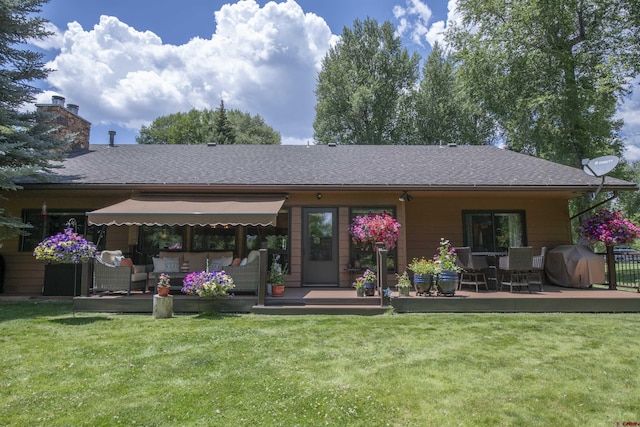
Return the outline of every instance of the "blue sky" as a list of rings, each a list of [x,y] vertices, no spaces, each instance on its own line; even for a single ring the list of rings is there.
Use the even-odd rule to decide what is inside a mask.
[[[456,18],[455,11],[456,0],[294,0],[274,2],[243,0],[230,3],[214,0],[188,0],[182,3],[171,0],[51,0],[43,8],[43,17],[51,21],[55,36],[37,45],[45,51],[49,67],[56,70],[49,77],[37,102],[49,103],[52,95],[64,96],[66,101],[80,106],[79,115],[92,122],[91,144],[108,143],[108,130],[117,130],[116,143],[133,143],[141,125],[148,125],[157,117],[194,108],[217,108],[221,98],[227,107],[262,116],[268,124],[281,133],[284,144],[301,144],[312,143],[316,79],[323,56],[346,26],[351,27],[355,19],[373,18],[381,22],[391,20],[403,38],[404,46],[426,58],[433,42],[439,38],[448,21]],[[640,107],[640,93],[621,106],[620,113],[628,124],[624,131],[629,137],[628,159],[640,159]]]

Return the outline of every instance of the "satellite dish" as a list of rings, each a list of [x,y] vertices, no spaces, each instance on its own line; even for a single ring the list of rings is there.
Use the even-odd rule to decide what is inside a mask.
[[[615,156],[603,156],[591,160],[587,159],[582,159],[583,170],[587,175],[599,177],[603,176],[612,171],[618,164],[620,159]]]

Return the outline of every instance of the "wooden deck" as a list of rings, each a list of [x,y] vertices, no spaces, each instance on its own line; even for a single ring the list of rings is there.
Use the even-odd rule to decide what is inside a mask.
[[[494,312],[640,312],[640,293],[628,290],[612,290],[593,288],[565,288],[546,284],[543,291],[526,292],[490,291],[473,292],[468,290],[456,291],[455,296],[416,296],[413,291],[409,297],[400,297],[393,291],[390,306],[382,306],[379,297],[356,297],[355,290],[340,288],[287,288],[284,297],[268,297],[264,306],[257,305],[257,296],[243,295],[213,299],[174,294],[174,313],[191,313],[213,311],[233,313],[282,314],[358,314],[365,315],[380,314],[392,309],[397,313]],[[118,294],[73,298],[74,311],[138,313],[151,313],[153,305],[152,294],[138,292],[129,296]]]

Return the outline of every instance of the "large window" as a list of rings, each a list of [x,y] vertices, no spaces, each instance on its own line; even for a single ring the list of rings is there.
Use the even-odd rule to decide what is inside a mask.
[[[140,251],[146,254],[155,254],[160,250],[183,250],[185,238],[185,231],[186,227],[182,226],[170,226],[166,225],[160,226],[149,226],[143,225],[139,227],[139,238],[138,242]]]
[[[24,222],[31,225],[33,227],[25,229],[26,235],[20,237],[20,251],[28,252],[32,252],[39,243],[45,238],[62,231],[70,225],[70,220],[75,220],[75,231],[89,241],[97,244],[99,250],[104,250],[106,239],[106,227],[102,226],[87,226],[85,210],[45,210],[27,209],[22,211],[22,218]]]
[[[525,215],[524,211],[463,211],[463,221],[464,245],[471,247],[472,252],[507,252],[510,247],[518,247],[527,246],[525,219]]]
[[[365,269],[369,268],[375,272],[376,266],[375,252],[370,250],[368,251],[362,249],[351,240],[350,241],[350,264],[353,266],[356,260],[360,261],[361,268]],[[371,213],[376,214],[385,212],[395,218],[395,208],[385,208],[377,207],[375,208],[351,208],[350,215],[349,225],[355,217],[365,215]],[[388,251],[387,266],[387,270],[390,274],[396,272],[397,268],[396,259],[397,261],[397,248]]]

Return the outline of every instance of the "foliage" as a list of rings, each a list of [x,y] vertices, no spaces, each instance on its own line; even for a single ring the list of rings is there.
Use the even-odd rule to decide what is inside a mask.
[[[457,265],[456,260],[457,258],[455,250],[451,245],[449,240],[445,240],[444,238],[441,238],[439,248],[438,246],[438,251],[434,256],[434,261],[440,272],[441,271],[461,271],[460,267]]]
[[[170,287],[170,277],[169,275],[165,273],[161,273],[158,278],[158,282],[157,286],[160,287]]]
[[[55,235],[48,237],[38,244],[33,253],[37,260],[41,261],[68,264],[77,264],[86,262],[95,256],[96,246],[82,237],[75,233],[71,227]]]
[[[269,283],[276,286],[280,286],[285,284],[286,276],[288,273],[288,266],[282,267],[278,260],[279,254],[274,261],[269,271]]]
[[[611,246],[631,243],[636,239],[640,237],[640,229],[635,224],[624,217],[620,211],[614,210],[602,209],[592,217],[582,222],[580,226],[580,236],[593,243],[602,242],[607,246]]]
[[[636,359],[638,314],[527,313],[413,314],[372,316],[326,315],[281,316],[182,314],[163,320],[161,329],[151,315],[74,312],[71,302],[0,302],[0,336],[4,337],[0,352],[0,375],[7,386],[0,388],[0,424],[8,426],[109,426],[114,425],[179,426],[387,426],[474,426],[607,425],[637,420],[637,397],[640,381],[629,362]],[[446,410],[438,410],[432,395],[446,400]],[[277,355],[277,363],[264,355]],[[476,404],[485,401],[491,395],[491,404]]]
[[[638,45],[640,31],[636,0],[593,0],[562,2],[535,1],[511,2],[460,0],[457,7],[464,20],[462,25],[454,26],[446,35],[458,63],[458,77],[473,97],[475,105],[483,105],[487,115],[496,120],[495,135],[503,139],[510,149],[576,167],[581,167],[581,160],[608,154],[621,155],[623,146],[618,134],[622,122],[616,118],[616,103],[628,93],[632,80],[640,70]]]
[[[423,257],[419,258],[414,258],[410,264],[406,267],[410,270],[415,274],[424,275],[433,275],[438,273],[438,267],[433,259],[428,260]]]
[[[376,214],[371,213],[364,215],[356,216],[349,227],[349,231],[352,237],[352,241],[364,250],[374,249],[377,242],[382,242],[387,250],[393,249],[396,245],[398,239],[400,224],[390,215],[385,212]]]
[[[264,123],[264,121],[259,115],[253,116],[248,113],[243,113],[238,110],[226,110],[222,101],[220,107],[215,110],[199,110],[193,109],[187,113],[176,113],[156,118],[150,126],[142,126],[136,141],[141,144],[205,144],[211,142],[222,144],[281,144],[280,134]]]
[[[223,271],[214,271],[212,272],[203,271],[199,272],[193,272],[187,275],[183,280],[183,285],[182,292],[189,295],[196,295],[202,297],[222,296],[227,294],[227,292],[235,287],[235,285],[232,278]]]
[[[420,59],[417,54],[409,55],[408,50],[401,47],[401,40],[390,21],[379,26],[376,20],[368,18],[363,22],[355,19],[352,29],[344,27],[340,41],[331,48],[323,60],[315,93],[317,98],[316,115],[314,122],[314,137],[319,144],[335,143],[342,144],[396,144],[402,142],[406,135],[412,132],[410,127],[406,125],[411,92],[417,83],[419,72],[418,64]]]
[[[471,99],[462,84],[461,80],[456,78],[456,71],[454,61],[451,56],[447,55],[439,44],[435,44],[425,63],[423,70],[423,78],[415,95],[415,124],[416,134],[411,143],[416,144],[428,144],[435,145],[440,143],[447,144],[451,143],[460,144],[483,144],[491,142],[493,135],[493,122]]]
[[[352,284],[353,287],[357,289],[364,289],[364,285],[365,281],[364,277],[360,276],[362,277],[357,277]]]
[[[214,140],[219,144],[234,144],[236,140],[235,130],[228,120],[225,109],[223,100],[221,100],[220,105],[217,111],[217,115],[215,121],[215,132],[218,137]]]
[[[364,279],[364,282],[373,282],[375,283],[377,279],[376,273],[373,271],[369,269],[366,269],[362,276],[362,279]]]
[[[37,112],[24,112],[22,107],[33,102],[40,90],[32,83],[45,78],[51,70],[44,67],[42,53],[23,49],[23,45],[35,39],[44,39],[52,34],[45,29],[46,20],[37,16],[46,0],[25,0],[23,1],[3,1],[0,7],[0,151],[0,190],[19,190],[18,180],[29,177],[38,179],[53,168],[52,160],[62,160],[64,150],[69,142],[64,139],[57,139],[51,132],[51,127],[47,123],[56,118]],[[21,233],[26,226],[19,218],[8,215],[4,209],[0,207],[0,241]]]
[[[402,288],[407,288],[411,287],[411,281],[406,271],[405,271],[400,275],[396,273],[397,283],[397,287]]]

